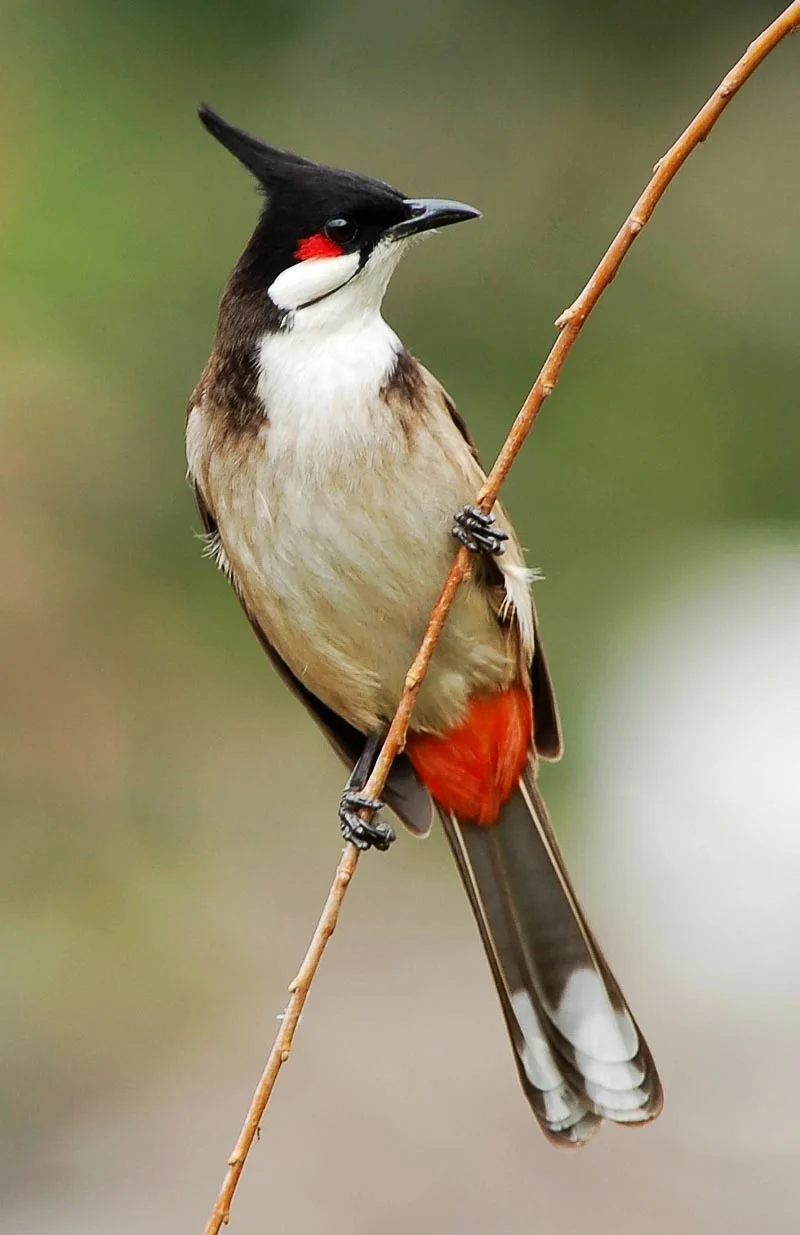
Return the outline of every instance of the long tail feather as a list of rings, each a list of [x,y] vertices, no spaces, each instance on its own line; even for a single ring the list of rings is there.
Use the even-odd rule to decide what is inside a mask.
[[[662,1106],[662,1091],[652,1057],[580,909],[532,772],[526,772],[517,790],[504,807],[499,822],[491,827],[461,822],[453,813],[440,813],[481,933],[515,1052],[522,1086],[547,1136],[558,1144],[581,1145],[593,1135],[603,1118],[628,1125],[655,1119]]]

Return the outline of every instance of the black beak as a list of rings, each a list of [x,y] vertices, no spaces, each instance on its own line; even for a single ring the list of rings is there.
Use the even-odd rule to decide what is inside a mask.
[[[480,217],[481,211],[461,202],[438,199],[406,199],[405,204],[411,212],[409,217],[390,228],[386,234],[389,239],[399,239],[422,233],[429,230]]]

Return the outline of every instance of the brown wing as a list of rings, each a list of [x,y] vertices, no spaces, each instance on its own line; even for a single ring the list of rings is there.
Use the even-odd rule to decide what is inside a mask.
[[[251,626],[265,652],[284,683],[297,696],[320,726],[337,753],[351,771],[362,753],[367,735],[362,734],[312,693],[295,675],[270,642],[244,602],[235,577],[231,575],[230,581]],[[433,816],[433,804],[427,791],[418,779],[406,755],[400,755],[395,760],[384,790],[384,799],[411,832],[421,836],[427,835],[431,828]],[[206,534],[212,543],[219,535],[216,520],[198,485],[193,486],[198,512]]]
[[[479,455],[477,446],[463,418],[458,411],[454,402],[444,388],[440,386],[444,405],[455,426],[469,448],[470,452],[480,467],[484,471]]]
[[[563,740],[559,712],[549,669],[539,631],[538,618],[534,608],[535,636],[534,655],[531,667],[531,681],[534,715],[534,746],[538,756],[549,761],[557,761],[563,756]]]
[[[555,761],[561,758],[563,753],[563,741],[559,713],[551,677],[539,631],[538,618],[534,607],[535,640],[534,654],[531,666],[531,681],[534,716],[534,745],[537,755],[549,761]],[[431,380],[440,390],[443,403],[458,431],[468,446],[473,457],[483,470],[477,447],[465,422],[458,411],[452,399],[436,379],[429,375]],[[483,562],[487,585],[498,593],[498,609],[502,602],[505,592],[503,578],[497,565],[488,557]]]

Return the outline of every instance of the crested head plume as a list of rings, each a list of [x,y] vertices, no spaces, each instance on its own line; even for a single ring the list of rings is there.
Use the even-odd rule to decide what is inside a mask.
[[[478,210],[455,201],[410,198],[380,179],[323,165],[270,145],[223,119],[205,104],[197,112],[206,130],[255,176],[267,200],[254,231],[232,275],[231,286],[237,295],[266,293],[278,309],[295,312],[318,305],[358,279],[358,293],[342,317],[363,311],[364,304],[379,305],[390,277],[405,247],[406,238],[479,215]],[[335,302],[344,311],[344,301]]]
[[[395,203],[404,201],[404,195],[384,181],[347,170],[330,167],[265,143],[251,134],[229,123],[204,103],[198,109],[198,116],[208,132],[254,175],[268,195],[271,190],[286,190],[290,188],[309,194],[336,197],[335,205],[346,207],[351,200],[357,205],[365,195],[374,200]]]
[[[315,169],[316,165],[309,160],[267,144],[245,131],[231,124],[204,103],[198,109],[198,116],[207,131],[249,170],[265,188],[297,176],[303,168]]]

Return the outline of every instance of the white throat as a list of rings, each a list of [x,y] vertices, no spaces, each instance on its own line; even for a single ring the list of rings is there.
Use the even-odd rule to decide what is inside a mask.
[[[371,410],[402,347],[399,339],[377,310],[356,319],[349,319],[334,328],[330,320],[263,336],[259,348],[259,392],[270,428],[271,450],[283,436],[305,436],[306,432],[319,433],[323,439],[358,428],[368,429]]]
[[[357,254],[299,262],[280,275],[270,289],[270,296],[280,295],[289,315],[284,329],[264,336],[259,345],[259,394],[263,402],[268,426],[268,447],[271,459],[289,453],[302,468],[319,469],[358,455],[363,461],[384,447],[390,419],[380,394],[403,345],[381,315],[381,304],[389,279],[406,246],[401,242],[379,242],[363,268],[359,270]],[[304,304],[306,296],[316,288],[323,298]],[[298,307],[288,308],[292,298]]]
[[[381,393],[403,344],[382,317],[373,280],[362,282],[363,270],[350,284],[320,302],[292,313],[285,329],[263,336],[258,351],[259,376],[258,391],[264,406],[267,427],[265,440],[271,464],[278,465],[282,456],[292,469],[321,480],[323,475],[358,458],[362,466],[386,448],[386,433],[396,431],[395,418],[385,406]]]

